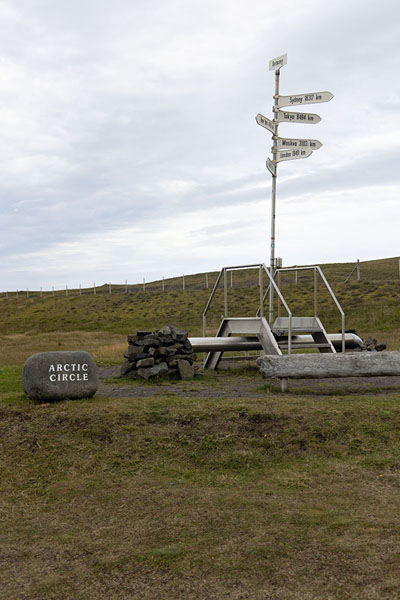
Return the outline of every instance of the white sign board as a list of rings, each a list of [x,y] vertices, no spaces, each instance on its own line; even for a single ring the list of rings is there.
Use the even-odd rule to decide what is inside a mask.
[[[319,140],[309,139],[302,139],[282,138],[278,137],[275,143],[278,149],[288,149],[305,148],[309,148],[312,150],[316,150],[321,148],[322,144]]]
[[[310,113],[306,113],[292,112],[282,111],[278,110],[277,121],[280,122],[300,123],[309,124],[315,124],[321,121],[321,117],[319,115]]]
[[[278,162],[288,160],[298,159],[305,158],[309,157],[313,151],[308,148],[304,149],[298,149],[288,150],[278,151],[276,161]]]
[[[256,122],[261,126],[262,126],[267,129],[272,133],[275,134],[276,132],[276,125],[273,121],[266,117],[260,114],[257,114],[256,118]]]
[[[286,96],[278,96],[277,106],[282,107],[286,106],[299,105],[305,105],[309,104],[327,102],[331,100],[334,96],[331,92],[326,91],[322,92],[318,92],[302,94]]]
[[[271,160],[270,158],[267,158],[266,164],[267,168],[273,176],[276,176],[276,169],[274,164]]]
[[[280,56],[269,61],[269,70],[278,70],[283,66],[287,64],[287,54],[285,54]]]

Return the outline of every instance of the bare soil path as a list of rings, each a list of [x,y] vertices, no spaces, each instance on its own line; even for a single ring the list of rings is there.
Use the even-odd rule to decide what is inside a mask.
[[[169,394],[203,398],[219,398],[228,397],[235,398],[264,397],[267,392],[277,392],[281,389],[279,380],[263,379],[257,368],[253,365],[239,366],[226,366],[218,371],[197,376],[193,381],[163,381],[155,382],[132,380],[125,378],[119,378],[119,366],[99,366],[100,385],[97,393],[97,397],[146,397]],[[339,379],[316,379],[290,380],[288,393],[299,394],[334,395],[391,393],[400,390],[400,376],[394,377],[354,377]]]

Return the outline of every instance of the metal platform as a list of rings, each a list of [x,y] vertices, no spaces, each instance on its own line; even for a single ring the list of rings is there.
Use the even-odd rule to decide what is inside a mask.
[[[259,264],[230,267],[224,267],[218,276],[203,314],[203,338],[189,338],[195,352],[208,352],[203,365],[208,369],[216,369],[225,351],[239,351],[260,350],[265,354],[281,356],[283,350],[290,354],[293,349],[315,349],[322,353],[335,353],[337,349],[345,352],[346,348],[360,346],[363,342],[357,335],[345,333],[345,314],[319,266],[282,269],[277,269],[273,277],[263,263]],[[228,317],[228,296],[227,273],[236,270],[258,268],[259,276],[259,288],[260,303],[255,317]],[[312,270],[314,274],[314,316],[294,316],[283,296],[282,291],[275,281],[276,275],[279,283],[281,273],[295,270]],[[321,278],[340,314],[342,329],[340,334],[328,334],[317,314],[317,277]],[[206,317],[221,279],[224,286],[224,314],[215,338],[206,337]],[[270,323],[264,316],[264,302],[271,290],[277,299],[277,317],[273,319],[273,311],[269,311]],[[265,273],[269,284],[265,292],[263,282]],[[287,314],[284,318],[280,314],[282,305]]]

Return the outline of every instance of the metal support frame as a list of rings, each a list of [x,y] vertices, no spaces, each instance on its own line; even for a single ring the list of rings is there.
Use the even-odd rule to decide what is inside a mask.
[[[224,292],[224,317],[228,318],[228,282],[227,273],[236,270],[253,269],[257,268],[259,272],[260,304],[256,316],[258,317],[263,316],[263,307],[266,296],[271,287],[272,287],[278,298],[286,310],[288,317],[288,353],[291,353],[292,318],[292,313],[274,279],[264,263],[225,267],[223,267],[218,275],[207,303],[202,315],[203,331],[203,336],[207,337],[206,324],[206,320],[207,314],[220,282],[223,278]],[[265,271],[269,281],[269,285],[265,294],[263,288],[263,275]]]

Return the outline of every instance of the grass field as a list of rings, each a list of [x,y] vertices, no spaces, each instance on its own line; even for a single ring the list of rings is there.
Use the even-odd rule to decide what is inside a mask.
[[[175,292],[130,295],[6,300],[0,298],[0,520],[0,599],[164,599],[337,600],[392,599],[400,597],[400,395],[398,389],[379,386],[297,387],[282,395],[252,367],[207,374],[195,381],[157,385],[103,379],[121,395],[100,394],[89,400],[34,404],[21,391],[21,368],[28,355],[38,351],[73,348],[90,350],[99,365],[120,364],[126,345],[126,334],[146,326],[153,329],[169,321],[188,329],[191,335],[201,334],[201,314],[207,291]],[[390,349],[400,348],[399,282],[394,278],[380,281],[379,279],[334,285],[348,316],[347,325],[387,343]],[[231,290],[231,310],[253,310],[258,294],[244,285]],[[306,309],[306,283],[287,288],[299,311]],[[321,300],[321,310],[332,331],[335,316]],[[217,305],[211,326],[215,327],[219,318]],[[122,393],[128,384],[132,394]]]

